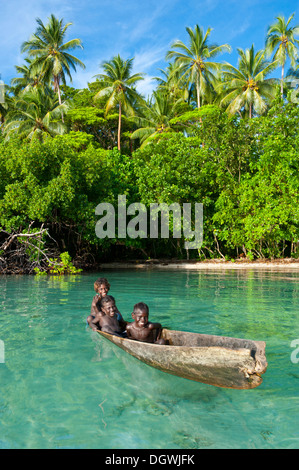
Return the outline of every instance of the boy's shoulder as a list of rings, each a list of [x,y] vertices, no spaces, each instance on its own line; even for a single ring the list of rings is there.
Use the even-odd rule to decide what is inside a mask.
[[[149,327],[154,328],[161,327],[161,324],[157,322],[148,322],[148,326],[151,326]]]
[[[94,320],[92,321],[96,322],[99,322],[101,318],[105,316],[105,314],[101,311],[99,311],[95,313]]]

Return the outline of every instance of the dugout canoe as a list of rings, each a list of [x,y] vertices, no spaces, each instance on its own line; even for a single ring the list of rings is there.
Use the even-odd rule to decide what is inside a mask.
[[[161,345],[141,342],[109,334],[98,330],[100,335],[112,342],[133,356],[145,363],[164,372],[184,378],[219,387],[235,389],[253,389],[262,383],[261,375],[266,372],[267,364],[265,353],[266,342],[211,335],[164,329],[162,331],[162,337],[167,341],[168,345]]]

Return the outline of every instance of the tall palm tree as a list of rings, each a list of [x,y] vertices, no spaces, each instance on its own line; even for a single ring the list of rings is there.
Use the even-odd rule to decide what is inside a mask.
[[[269,56],[275,51],[273,58],[274,61],[278,61],[278,64],[281,65],[281,96],[283,96],[283,91],[284,75],[286,59],[289,58],[291,62],[292,67],[294,67],[298,55],[297,46],[299,45],[299,41],[295,39],[294,35],[299,35],[299,25],[290,28],[289,25],[295,14],[291,14],[286,23],[284,16],[279,16],[276,18],[276,22],[269,26],[266,38],[266,51]]]
[[[106,100],[106,105],[105,110],[106,114],[112,109],[116,107],[119,113],[118,130],[118,149],[120,152],[121,146],[121,119],[123,110],[128,115],[134,115],[134,110],[133,103],[139,100],[139,95],[134,86],[139,81],[144,79],[143,74],[138,73],[131,75],[133,64],[133,59],[123,60],[118,54],[109,61],[102,64],[102,67],[105,73],[94,75],[101,80],[102,89],[95,95],[94,99],[97,100],[104,97]]]
[[[182,69],[182,80],[187,79],[190,84],[195,86],[197,99],[197,107],[200,107],[205,94],[212,88],[215,81],[215,74],[219,69],[220,65],[210,60],[222,52],[231,52],[231,47],[227,44],[221,45],[209,44],[208,39],[212,29],[208,28],[205,34],[203,29],[196,25],[194,29],[187,27],[186,30],[189,36],[189,45],[185,45],[182,41],[178,40],[173,43],[170,51],[167,52],[166,58],[170,59],[174,58],[177,65],[181,65]]]
[[[18,134],[21,138],[25,138],[29,140],[36,138],[42,141],[45,136],[53,136],[64,133],[66,129],[61,120],[61,111],[66,111],[67,107],[64,103],[60,105],[55,94],[50,89],[50,93],[46,92],[44,88],[38,87],[23,93],[16,99],[12,108],[7,114],[3,132],[7,139],[13,134]]]
[[[161,134],[174,131],[170,123],[171,119],[184,112],[188,106],[181,97],[178,99],[172,98],[170,94],[160,89],[161,90],[154,91],[151,99],[148,103],[144,103],[143,108],[142,116],[136,117],[133,118],[139,128],[133,132],[131,138],[135,139],[139,138],[141,143],[142,148],[152,140],[158,138]]]
[[[78,47],[83,48],[82,44],[80,39],[74,39],[64,42],[67,30],[72,23],[63,24],[63,19],[60,20],[52,14],[49,19],[48,24],[44,25],[40,18],[37,19],[38,26],[36,31],[28,41],[24,42],[21,49],[23,53],[28,52],[30,58],[34,59],[31,64],[32,74],[38,73],[43,76],[43,80],[47,83],[52,79],[54,84],[54,91],[58,93],[59,104],[62,105],[60,83],[66,84],[66,74],[72,82],[71,69],[76,70],[76,65],[85,68],[85,65],[77,58],[68,52]]]
[[[265,58],[265,52],[261,50],[255,53],[253,44],[250,49],[244,50],[240,48],[238,50],[239,56],[238,69],[227,62],[223,66],[223,80],[220,84],[219,88],[222,93],[220,104],[228,105],[227,110],[228,114],[234,114],[243,108],[251,119],[254,111],[261,115],[267,108],[268,100],[275,98],[276,84],[276,79],[266,79],[265,77],[271,73],[277,65],[277,61],[269,63]]]

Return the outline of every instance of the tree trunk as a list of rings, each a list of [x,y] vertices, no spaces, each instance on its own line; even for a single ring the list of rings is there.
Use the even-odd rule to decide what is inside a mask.
[[[200,98],[199,81],[198,78],[197,81],[196,85],[197,99],[197,105],[198,109],[201,107]],[[199,120],[200,122],[202,125],[202,120],[201,116]],[[204,144],[203,145],[204,147]]]
[[[283,90],[284,74],[284,69],[285,63],[283,62],[282,66],[281,81],[281,97],[283,100]]]
[[[119,114],[118,131],[118,149],[120,152],[121,148],[120,143],[121,125],[121,102],[119,102]]]
[[[60,106],[62,103],[61,98],[61,94],[59,82],[59,78],[60,77],[56,76],[54,78],[54,88],[58,89],[57,90],[59,103]],[[61,116],[63,124],[64,122],[64,118],[63,111],[61,111]]]
[[[201,107],[200,100],[199,84],[199,80],[197,79],[196,87],[197,95],[197,107],[199,108]]]

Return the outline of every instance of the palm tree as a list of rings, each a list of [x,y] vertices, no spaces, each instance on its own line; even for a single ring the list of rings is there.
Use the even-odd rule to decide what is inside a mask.
[[[32,87],[35,87],[42,84],[42,79],[41,75],[36,73],[34,76],[32,73],[32,64],[33,60],[28,58],[24,58],[26,63],[20,66],[15,66],[17,73],[21,75],[21,76],[13,78],[11,81],[11,85],[14,89],[14,95],[18,95],[23,89],[25,93],[27,91]]]
[[[286,23],[284,16],[278,16],[276,22],[269,26],[266,39],[266,51],[269,56],[275,51],[273,58],[274,61],[278,61],[278,64],[281,65],[281,95],[283,98],[283,89],[284,75],[286,59],[290,58],[292,67],[294,67],[298,55],[297,46],[299,45],[299,41],[294,38],[295,35],[299,35],[299,25],[290,28],[289,25],[295,14],[291,14]]]
[[[0,100],[0,127],[1,129],[1,125],[4,123],[6,114],[7,114],[7,109],[5,103],[2,103]]]
[[[208,28],[205,34],[203,29],[196,25],[194,30],[188,27],[185,29],[189,35],[189,46],[185,45],[182,41],[178,40],[171,45],[172,50],[168,51],[166,57],[168,59],[174,58],[176,64],[182,66],[182,79],[188,79],[189,83],[195,85],[197,100],[197,107],[200,107],[205,94],[212,88],[215,81],[215,74],[219,69],[220,65],[209,60],[225,51],[230,52],[232,48],[227,44],[219,46],[215,44],[209,44],[208,39],[212,29]]]
[[[3,132],[7,139],[13,134],[18,134],[21,138],[25,138],[29,140],[36,138],[42,141],[45,136],[53,136],[64,133],[66,129],[60,120],[61,112],[67,110],[67,106],[63,104],[60,105],[57,99],[57,95],[53,94],[53,91],[47,92],[42,87],[38,87],[21,94],[19,98],[16,98],[14,105],[11,110],[7,114]]]
[[[247,113],[251,119],[254,111],[261,114],[267,109],[267,100],[271,100],[275,97],[276,83],[276,79],[266,79],[265,77],[270,74],[277,65],[277,62],[269,62],[265,60],[265,52],[261,50],[255,53],[253,44],[250,49],[244,50],[240,48],[238,50],[239,56],[238,69],[227,62],[223,66],[223,80],[218,87],[222,92],[222,96],[220,104],[224,105],[228,104],[227,113],[234,114],[244,108]]]
[[[22,44],[22,52],[28,52],[30,58],[34,59],[31,64],[32,75],[38,74],[42,76],[45,83],[49,83],[53,78],[54,86],[54,91],[58,93],[59,104],[62,105],[60,83],[66,84],[66,74],[72,83],[71,69],[76,70],[76,65],[85,68],[85,65],[77,58],[69,53],[69,51],[78,47],[83,48],[82,44],[80,39],[73,39],[64,43],[67,30],[72,23],[63,24],[63,19],[59,20],[52,13],[46,26],[39,18],[37,19],[38,27],[35,34],[27,41]]]
[[[142,148],[152,140],[156,139],[163,134],[167,132],[175,132],[170,123],[171,119],[184,112],[188,106],[183,99],[173,99],[170,94],[162,90],[153,91],[152,97],[149,103],[144,103],[142,116],[133,118],[139,128],[133,132],[131,138],[135,139],[139,138],[141,143]]]
[[[174,63],[169,63],[166,70],[160,69],[159,70],[164,78],[158,77],[152,77],[158,84],[158,90],[162,90],[167,93],[168,93],[175,99],[182,98],[187,101],[189,97],[187,86],[187,82],[183,83],[181,79],[182,72],[181,67]]]
[[[10,93],[12,91],[10,86],[4,84],[4,82],[0,81],[0,130],[6,119],[6,117],[8,113],[12,106],[12,103],[13,99]]]
[[[102,64],[102,67],[105,73],[96,75],[95,77],[101,80],[102,89],[95,95],[94,99],[97,100],[104,97],[106,100],[105,112],[106,114],[113,108],[117,107],[119,112],[118,129],[118,149],[120,152],[121,146],[121,141],[120,137],[121,133],[121,124],[122,110],[128,115],[134,115],[134,102],[138,101],[140,97],[134,86],[139,81],[144,79],[143,74],[137,74],[131,75],[133,64],[133,59],[129,59],[125,61],[118,54],[109,61]]]

